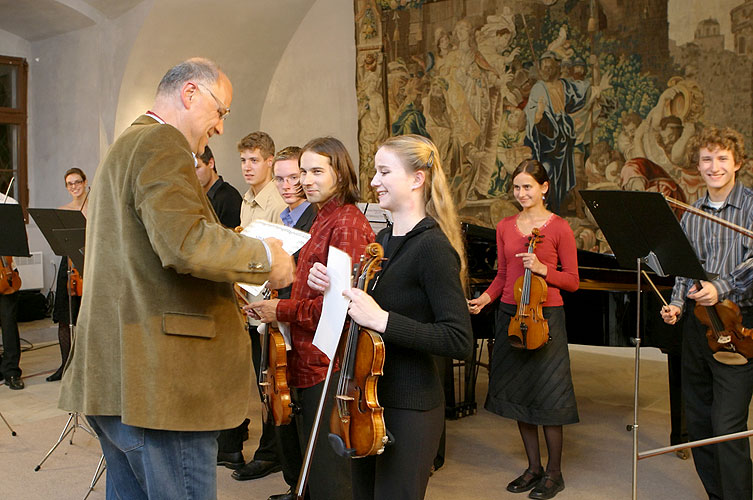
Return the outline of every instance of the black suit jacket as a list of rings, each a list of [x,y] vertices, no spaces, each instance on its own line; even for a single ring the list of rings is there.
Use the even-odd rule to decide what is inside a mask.
[[[238,191],[230,184],[224,181],[220,175],[218,180],[214,183],[207,193],[207,195],[214,210],[217,215],[220,222],[225,226],[232,229],[240,225],[240,213],[242,202],[242,197]]]

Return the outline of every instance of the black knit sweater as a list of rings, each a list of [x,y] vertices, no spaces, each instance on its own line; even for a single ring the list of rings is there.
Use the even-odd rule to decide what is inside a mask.
[[[472,329],[466,301],[459,277],[460,267],[458,255],[434,219],[426,216],[398,244],[391,258],[382,264],[382,270],[369,288],[369,293],[389,315],[386,331],[382,335],[385,342],[385,358],[384,375],[378,380],[378,396],[381,406],[407,409],[428,410],[444,403],[442,384],[432,354],[465,360],[472,353]],[[391,227],[380,232],[376,240],[384,246],[388,244],[392,231]]]

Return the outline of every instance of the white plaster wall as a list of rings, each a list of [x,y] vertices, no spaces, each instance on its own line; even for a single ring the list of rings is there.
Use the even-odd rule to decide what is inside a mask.
[[[359,158],[358,149],[357,103],[355,85],[355,47],[353,22],[354,16],[352,0],[317,0],[290,41],[280,60],[269,87],[261,115],[261,128],[273,137],[279,149],[289,145],[303,146],[309,139],[320,136],[331,135],[343,141],[357,166]]]
[[[29,44],[29,149],[29,173],[30,207],[54,208],[70,201],[62,176],[67,169],[75,165],[83,169],[91,180],[105,148],[112,142],[118,91],[130,48],[152,3],[148,0],[114,20],[104,20],[100,24]],[[54,267],[60,260],[52,252],[32,218],[27,227],[30,250],[44,252],[44,275],[45,289],[54,286]]]

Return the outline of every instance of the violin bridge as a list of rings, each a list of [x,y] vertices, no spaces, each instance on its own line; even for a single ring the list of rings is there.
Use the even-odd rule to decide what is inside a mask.
[[[265,381],[261,382],[260,381],[258,385],[263,386],[270,386],[272,385],[271,382]]]
[[[723,336],[721,336],[717,339],[717,343],[722,344],[727,344],[731,342],[731,336],[727,335]]]
[[[354,397],[346,395],[336,395],[335,397],[340,400],[347,401],[354,401]]]

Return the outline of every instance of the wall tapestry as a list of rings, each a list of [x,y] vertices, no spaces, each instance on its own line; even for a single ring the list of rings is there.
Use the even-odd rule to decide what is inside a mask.
[[[373,161],[376,146],[389,135],[413,133],[430,137],[436,144],[463,220],[492,227],[503,217],[518,211],[511,191],[510,174],[522,159],[537,158],[546,166],[552,180],[550,208],[570,222],[580,248],[605,252],[607,245],[577,194],[578,189],[613,189],[658,191],[690,204],[705,193],[704,184],[685,153],[689,139],[706,125],[731,126],[744,134],[747,148],[753,148],[753,0],[372,0],[355,0],[360,172],[361,186],[367,186],[374,172]],[[737,177],[747,185],[753,184],[753,172],[747,160]],[[366,202],[376,199],[370,189],[361,189]]]

